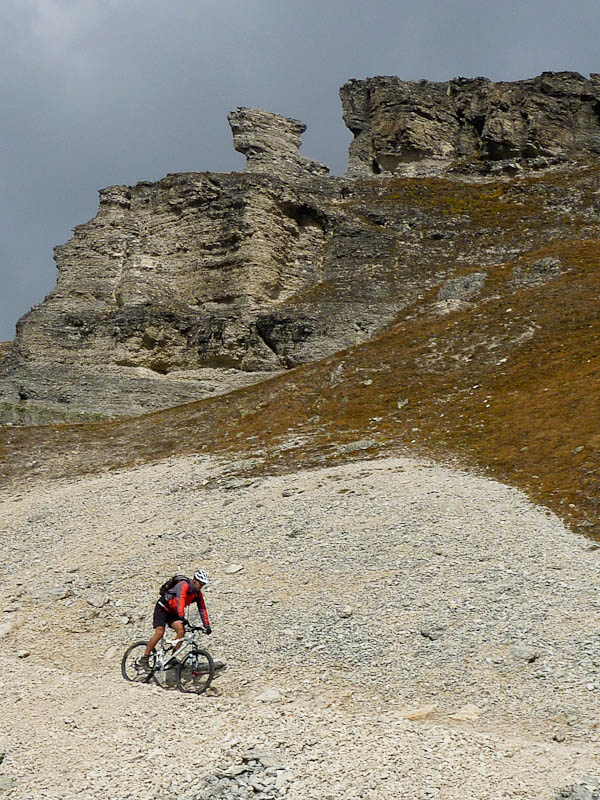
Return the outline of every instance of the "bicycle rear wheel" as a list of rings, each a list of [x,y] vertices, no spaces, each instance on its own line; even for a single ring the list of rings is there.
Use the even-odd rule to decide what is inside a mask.
[[[209,686],[214,676],[215,670],[214,662],[212,656],[207,651],[196,649],[189,652],[179,664],[177,671],[177,686],[179,690],[185,693],[194,693],[199,694],[205,691]]]
[[[132,644],[124,653],[121,663],[121,669],[123,677],[128,681],[145,682],[150,681],[154,674],[154,667],[155,657],[153,653],[149,657],[149,671],[142,668],[139,662],[145,651],[147,645],[147,641],[139,641]]]

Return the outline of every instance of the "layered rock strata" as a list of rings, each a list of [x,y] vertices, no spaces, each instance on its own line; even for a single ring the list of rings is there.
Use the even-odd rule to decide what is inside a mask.
[[[369,176],[382,174],[415,175],[437,174],[448,169],[486,172],[503,167],[512,171],[525,167],[546,167],[549,161],[587,154],[600,155],[600,74],[592,74],[588,80],[576,72],[546,73],[530,80],[495,83],[485,78],[459,78],[443,83],[425,81],[407,82],[395,77],[381,77],[349,81],[340,90],[345,123],[355,136],[350,148],[348,176]]]
[[[314,176],[319,177],[326,176],[329,171],[326,166],[302,156],[299,152],[301,136],[306,131],[306,125],[300,121],[263,111],[259,109],[241,107],[227,116],[232,131],[234,149],[247,157],[246,171],[287,176],[297,178]]]
[[[362,222],[342,210],[342,182],[326,179],[327,169],[298,154],[302,123],[251,109],[238,109],[231,117],[235,146],[248,156],[245,174],[190,173],[170,175],[155,183],[142,182],[133,187],[113,186],[101,191],[98,216],[75,229],[72,240],[55,249],[58,283],[47,299],[19,321],[15,343],[3,363],[0,378],[1,411],[4,421],[33,423],[59,419],[85,419],[136,413],[182,403],[238,388],[363,339],[376,330],[407,300],[399,296],[381,303],[384,278],[374,280],[370,286],[356,286],[356,274],[373,261],[388,258],[394,242],[372,242]],[[336,289],[319,297],[319,286]]]
[[[86,414],[98,411],[103,415],[131,413],[184,402],[251,382],[286,366],[261,336],[255,321],[261,311],[319,280],[325,234],[322,224],[304,214],[294,194],[268,180],[237,175],[186,174],[169,176],[158,183],[111,187],[101,192],[97,218],[75,229],[74,239],[54,251],[59,272],[56,288],[45,301],[19,322],[15,344],[4,365],[3,401],[21,404],[20,418],[35,422],[42,406],[51,407],[50,415],[80,409]]]
[[[235,148],[248,158],[243,174],[190,173],[169,175],[158,182],[102,189],[97,217],[75,229],[73,239],[55,250],[58,284],[45,301],[19,320],[15,342],[0,363],[0,420],[21,423],[119,416],[167,407],[238,388],[368,339],[414,302],[431,294],[431,303],[470,303],[485,280],[485,268],[532,244],[530,232],[526,243],[496,247],[503,214],[489,211],[494,202],[522,204],[525,190],[517,181],[486,199],[486,225],[475,232],[469,198],[452,202],[452,184],[397,183],[396,175],[452,175],[452,181],[484,181],[488,172],[519,172],[594,158],[600,153],[600,78],[561,72],[511,84],[495,84],[483,78],[434,83],[378,78],[349,82],[340,90],[346,123],[354,134],[347,178],[330,178],[324,166],[299,154],[303,122],[243,107],[229,115]],[[565,198],[561,188],[550,202],[597,217],[592,194]]]

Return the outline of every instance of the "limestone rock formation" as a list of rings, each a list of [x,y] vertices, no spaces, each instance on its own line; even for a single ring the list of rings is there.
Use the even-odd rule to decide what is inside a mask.
[[[170,175],[157,182],[102,189],[98,214],[93,220],[76,228],[72,240],[54,250],[59,280],[46,300],[19,321],[15,343],[3,363],[0,375],[0,412],[5,421],[34,423],[57,419],[84,419],[137,413],[182,403],[243,386],[367,338],[406,303],[412,289],[385,295],[389,280],[379,277],[366,287],[355,278],[375,260],[390,258],[394,240],[372,241],[361,220],[341,209],[343,181],[326,178],[327,169],[298,154],[302,123],[255,110],[240,109],[231,116],[235,145],[249,156],[247,171],[241,174],[186,173]]]
[[[235,148],[247,156],[245,172],[226,174],[202,173],[172,174],[156,182],[102,189],[97,217],[75,229],[73,239],[54,250],[59,279],[49,297],[20,320],[13,345],[0,361],[0,420],[21,423],[119,416],[162,408],[229,391],[362,342],[396,320],[398,313],[427,296],[439,314],[457,306],[472,308],[485,284],[488,267],[520,249],[518,243],[497,248],[498,223],[509,204],[520,209],[523,189],[518,183],[495,189],[474,208],[472,196],[460,188],[490,179],[490,171],[514,172],[596,158],[600,152],[600,75],[548,74],[512,84],[461,78],[446,83],[406,82],[394,77],[352,80],[340,89],[345,119],[353,134],[347,178],[328,177],[327,168],[299,154],[303,122],[254,109],[240,108],[229,116]],[[540,203],[597,219],[598,203],[592,187],[580,193],[558,189]],[[562,267],[518,267],[513,284],[522,288],[555,278]],[[451,173],[451,184],[399,183],[398,175],[436,175]],[[473,213],[483,213],[484,225],[474,233]]]
[[[348,176],[383,174],[414,175],[436,174],[449,169],[490,170],[494,164],[514,170],[524,167],[547,166],[549,159],[566,158],[578,154],[600,154],[600,74],[592,74],[588,80],[576,72],[547,73],[525,81],[495,83],[485,78],[459,78],[443,83],[424,81],[410,82],[394,77],[382,77],[348,81],[340,91],[345,123],[355,136],[350,148]]]
[[[298,120],[251,108],[239,107],[236,111],[229,114],[228,118],[233,134],[234,149],[247,157],[246,171],[280,175],[290,178],[296,177],[325,176],[329,171],[326,166],[302,156],[299,152],[301,135],[306,129],[306,125]]]
[[[21,405],[15,420],[39,420],[42,406],[50,407],[49,416],[63,412],[122,414],[180,403],[251,382],[285,366],[260,334],[254,321],[259,313],[318,280],[325,232],[318,220],[303,221],[302,203],[288,190],[258,176],[187,174],[170,176],[154,184],[143,183],[133,187],[117,186],[101,191],[99,213],[93,221],[77,227],[72,240],[54,251],[59,277],[53,293],[19,322],[14,348],[3,364],[2,400],[10,406]]]

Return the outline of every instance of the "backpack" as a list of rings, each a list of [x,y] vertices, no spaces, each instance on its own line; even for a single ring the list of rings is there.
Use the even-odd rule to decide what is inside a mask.
[[[171,578],[164,582],[160,587],[159,592],[161,600],[166,600],[166,596],[174,587],[179,582],[184,580],[190,583],[189,579],[185,575],[177,574]]]

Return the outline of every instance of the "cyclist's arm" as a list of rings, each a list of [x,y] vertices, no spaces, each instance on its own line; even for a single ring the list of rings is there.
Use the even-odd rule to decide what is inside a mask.
[[[185,609],[189,602],[187,604],[186,602],[188,591],[188,586],[187,582],[182,582],[183,584],[178,594],[177,613],[179,618],[183,619],[185,615]]]
[[[206,628],[210,627],[210,624],[206,606],[202,593],[203,592],[198,592],[197,602],[196,600],[197,608],[204,626]]]

